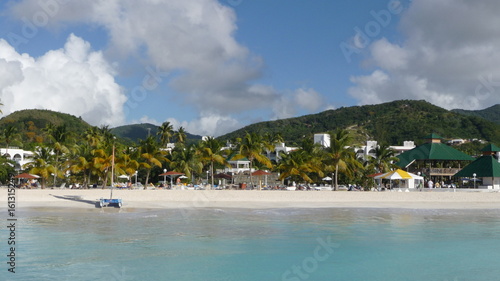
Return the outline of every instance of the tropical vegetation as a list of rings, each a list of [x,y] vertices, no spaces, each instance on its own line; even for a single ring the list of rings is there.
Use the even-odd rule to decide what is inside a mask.
[[[474,136],[500,144],[500,130],[498,125],[480,118],[462,115],[438,108],[423,101],[397,101],[386,104],[369,106],[345,108],[297,118],[260,123],[218,138],[195,138],[182,127],[176,128],[167,121],[158,127],[141,126],[142,138],[123,137],[122,133],[133,127],[112,128],[91,126],[79,118],[70,115],[42,110],[21,111],[0,119],[0,141],[7,147],[17,146],[34,152],[34,161],[23,167],[24,171],[39,175],[43,187],[59,185],[64,182],[68,184],[79,183],[85,188],[93,186],[105,187],[118,180],[118,176],[124,176],[131,180],[135,178],[144,185],[161,180],[159,176],[165,169],[185,174],[189,183],[199,183],[210,176],[209,182],[213,185],[217,170],[228,166],[228,160],[247,159],[250,163],[249,170],[250,184],[254,184],[251,172],[260,169],[279,173],[280,182],[317,183],[324,182],[324,178],[332,176],[335,189],[339,184],[352,183],[368,187],[371,183],[367,175],[394,169],[395,156],[388,144],[396,144],[403,140],[415,140],[431,132],[450,137]],[[353,148],[368,139],[378,140],[380,144],[375,152],[376,156],[368,159],[357,159]],[[5,181],[13,174],[14,163],[0,157],[0,180]],[[326,148],[313,143],[313,133],[328,132],[332,144]],[[296,149],[287,153],[274,153],[275,145],[285,142],[295,143]],[[472,154],[478,154],[480,143],[472,142],[462,148]]]

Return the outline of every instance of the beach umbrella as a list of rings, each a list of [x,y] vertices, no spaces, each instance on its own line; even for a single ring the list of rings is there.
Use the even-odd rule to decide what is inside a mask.
[[[220,178],[228,180],[231,180],[232,178],[232,176],[228,174],[222,173],[217,173],[219,174],[215,174],[214,177],[215,178]]]
[[[323,178],[322,179],[322,180],[327,181],[333,180],[332,179],[332,178],[328,176]]]
[[[250,175],[255,176],[261,176],[265,175],[266,177],[266,185],[267,183],[267,175],[271,175],[271,173],[261,170],[258,170],[254,172]],[[259,180],[259,189],[261,189],[261,180]]]
[[[168,172],[160,174],[158,175],[161,176],[171,176],[184,175],[184,173],[177,172],[173,171],[168,171]]]
[[[228,183],[232,183],[232,176],[228,174],[224,173],[219,173],[214,175],[214,178],[223,179],[224,185],[225,185],[228,180],[230,182]]]
[[[27,179],[38,179],[39,177],[39,176],[26,173],[21,173],[23,174],[20,174],[13,177],[15,178],[22,179],[20,178]]]
[[[160,174],[158,175],[161,176],[169,176],[169,177],[171,180],[171,187],[172,185],[172,178],[176,176],[182,176],[186,174],[174,171],[168,171],[168,172]]]
[[[271,173],[261,170],[258,170],[254,172],[253,171],[252,176],[258,176],[267,175],[271,175]]]
[[[377,173],[373,174],[367,175],[367,177],[376,177],[381,175],[385,173]]]

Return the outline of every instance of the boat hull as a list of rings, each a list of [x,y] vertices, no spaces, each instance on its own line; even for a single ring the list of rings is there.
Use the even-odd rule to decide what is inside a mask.
[[[122,206],[122,199],[107,199],[101,198],[99,204],[100,208],[113,206],[116,207],[121,208]]]

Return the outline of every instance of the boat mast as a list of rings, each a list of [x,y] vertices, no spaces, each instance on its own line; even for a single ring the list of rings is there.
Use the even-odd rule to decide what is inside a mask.
[[[110,198],[111,200],[113,195],[114,181],[114,175],[115,157],[115,145],[113,141],[112,152],[112,162],[111,179],[111,185]]]

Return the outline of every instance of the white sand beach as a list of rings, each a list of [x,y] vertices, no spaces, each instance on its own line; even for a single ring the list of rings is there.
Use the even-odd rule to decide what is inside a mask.
[[[438,190],[419,192],[372,192],[322,191],[268,191],[246,190],[122,190],[114,189],[112,198],[121,198],[124,203],[123,208],[200,208],[207,207],[230,208],[385,208],[446,209],[493,209],[500,208],[500,192],[491,192]],[[110,189],[91,189],[87,190],[57,189],[31,190],[17,189],[16,194],[16,209],[37,207],[58,208],[92,209],[96,207],[95,203],[101,198],[110,198]],[[7,208],[7,188],[0,188],[0,200]]]

